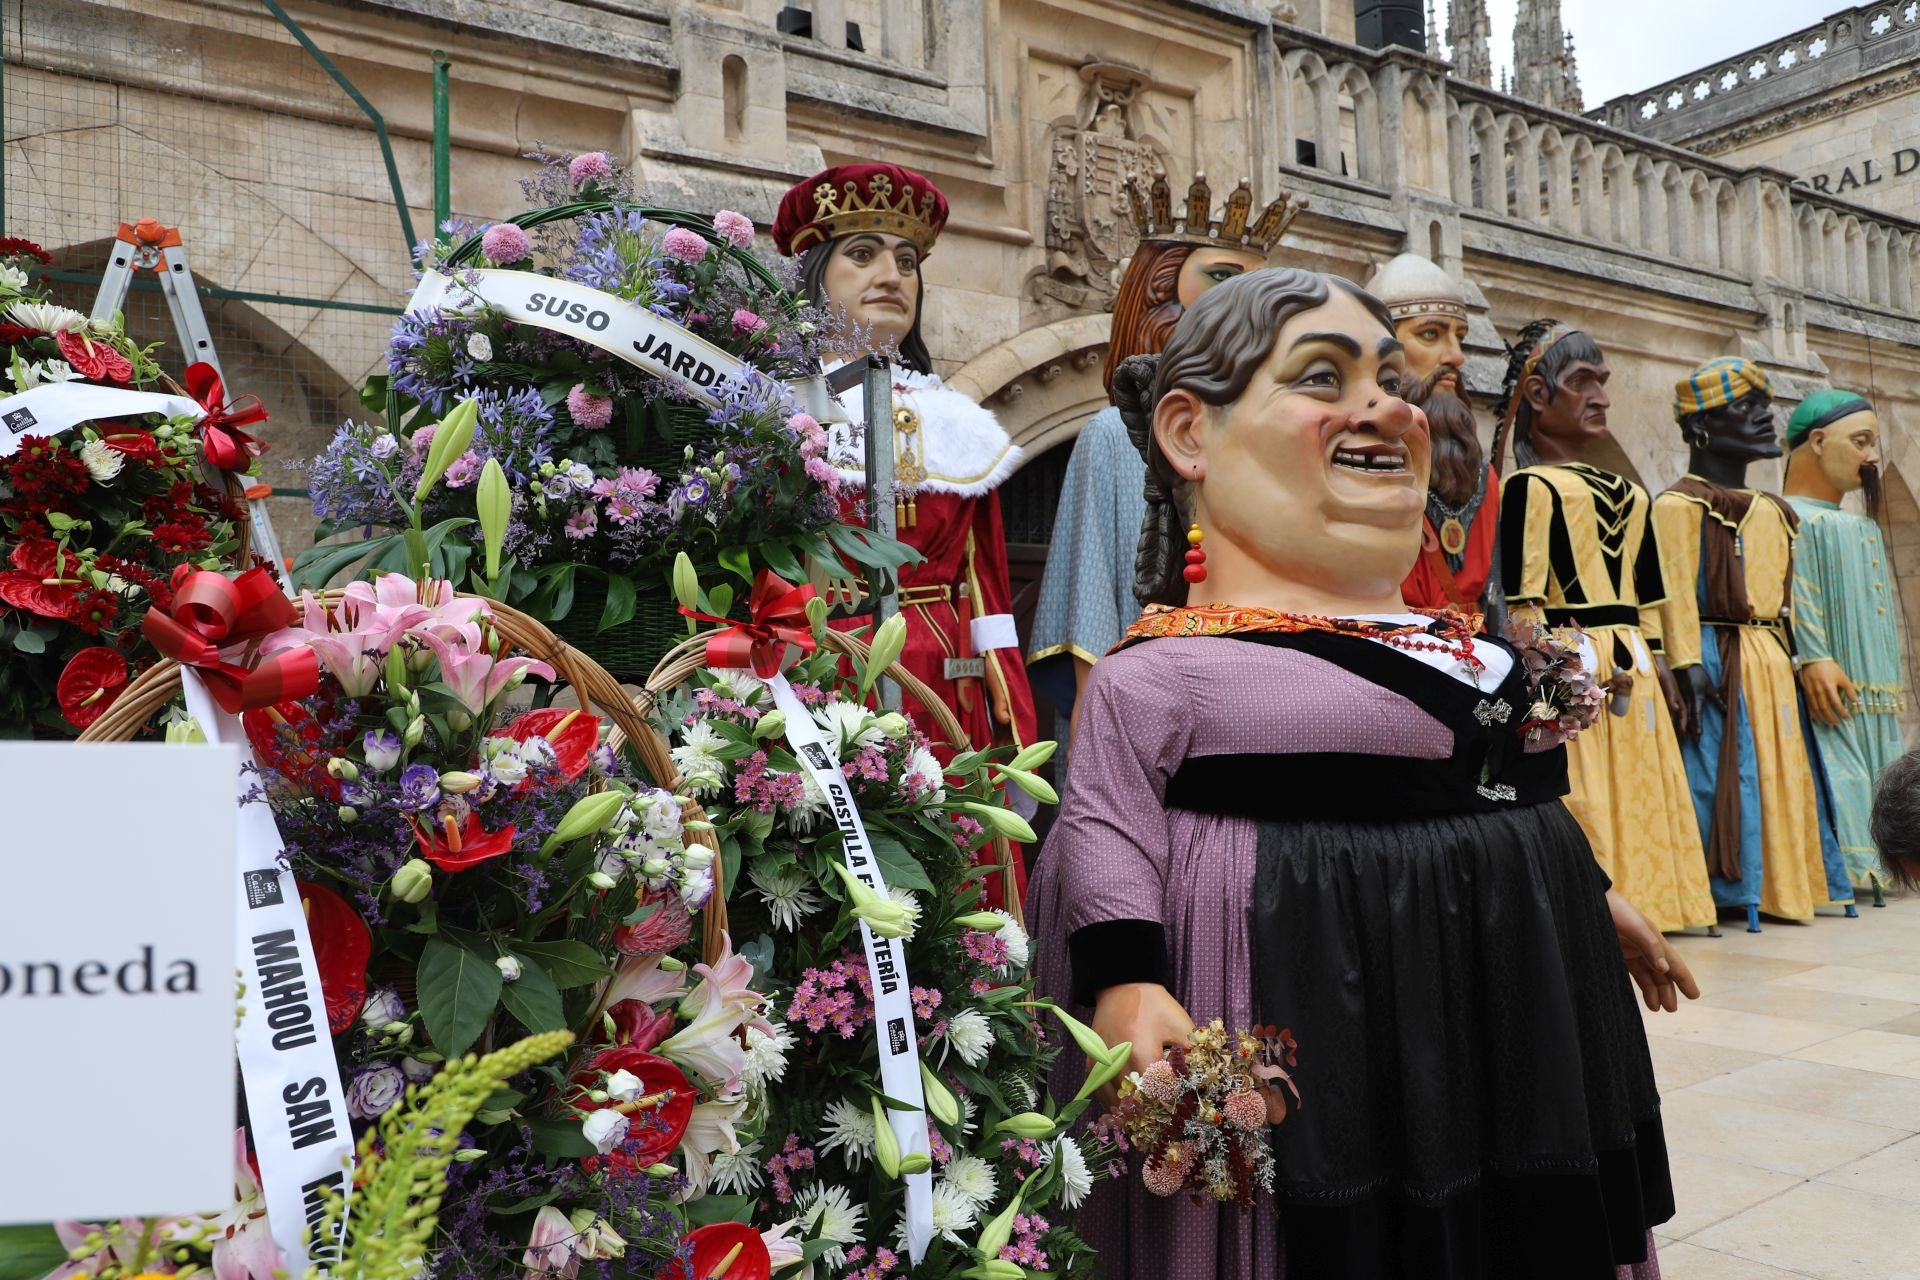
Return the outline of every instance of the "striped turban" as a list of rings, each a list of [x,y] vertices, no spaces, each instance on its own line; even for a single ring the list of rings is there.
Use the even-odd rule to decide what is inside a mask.
[[[1755,364],[1737,357],[1724,357],[1707,362],[1676,384],[1673,411],[1676,421],[1684,420],[1689,415],[1707,412],[1727,405],[1754,391],[1771,396],[1770,382],[1765,371]]]

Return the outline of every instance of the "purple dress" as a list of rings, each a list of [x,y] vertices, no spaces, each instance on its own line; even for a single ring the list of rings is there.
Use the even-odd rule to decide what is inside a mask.
[[[1288,1026],[1298,1041],[1301,1103],[1272,1134],[1278,1182],[1251,1212],[1150,1195],[1137,1176],[1097,1185],[1080,1223],[1115,1280],[1167,1277],[1312,1280],[1604,1280],[1658,1277],[1649,1230],[1674,1212],[1657,1096],[1642,1027],[1603,899],[1607,883],[1564,805],[1564,750],[1525,754],[1514,730],[1527,703],[1523,663],[1486,691],[1368,639],[1308,633],[1154,639],[1130,645],[1097,664],[1081,708],[1073,776],[1026,902],[1041,990],[1085,1016],[1097,991],[1123,982],[1162,981],[1198,1023]],[[1063,1056],[1054,1083],[1070,1096],[1079,1075]]]

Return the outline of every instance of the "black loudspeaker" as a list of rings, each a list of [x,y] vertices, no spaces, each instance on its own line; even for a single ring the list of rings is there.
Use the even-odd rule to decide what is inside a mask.
[[[812,16],[809,11],[793,5],[787,5],[777,14],[776,27],[780,33],[805,38],[812,38]]]
[[[1379,49],[1397,45],[1419,52],[1425,52],[1425,17],[1423,5],[1417,0],[1355,0],[1355,22],[1356,42],[1366,48]]]

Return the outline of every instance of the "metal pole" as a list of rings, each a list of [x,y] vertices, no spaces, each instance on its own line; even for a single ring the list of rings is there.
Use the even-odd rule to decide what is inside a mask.
[[[869,529],[889,540],[896,535],[893,413],[891,399],[892,382],[889,364],[881,357],[869,356],[864,382],[866,522]],[[885,571],[884,582],[870,582],[874,630],[899,611],[899,587],[896,575]],[[896,681],[881,678],[876,687],[880,703],[887,710],[898,710],[901,704],[901,693]]]
[[[443,51],[436,49],[433,53],[433,149],[432,153],[433,179],[434,236],[444,238],[444,229],[450,217],[450,192],[449,63]]]

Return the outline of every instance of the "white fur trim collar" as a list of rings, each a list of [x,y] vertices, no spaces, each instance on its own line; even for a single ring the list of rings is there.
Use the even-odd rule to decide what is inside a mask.
[[[1000,485],[1019,467],[1024,451],[1013,443],[992,412],[961,393],[945,387],[938,375],[924,375],[896,367],[893,371],[895,407],[911,407],[921,417],[921,460],[928,474],[916,490],[946,492],[973,497],[982,496]],[[830,424],[827,458],[840,472],[844,483],[856,488],[864,488],[864,454],[859,429],[864,420],[864,402],[857,390],[840,395],[851,422]]]

